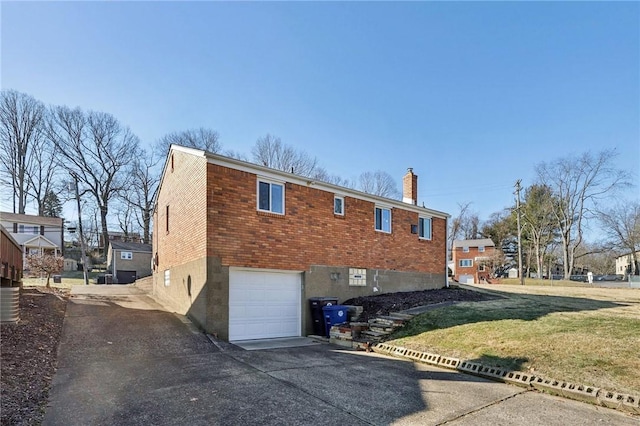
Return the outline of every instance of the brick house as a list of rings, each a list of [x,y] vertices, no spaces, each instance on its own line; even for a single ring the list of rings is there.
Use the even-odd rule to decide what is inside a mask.
[[[495,246],[491,239],[473,239],[469,240],[454,240],[453,245],[452,256],[453,264],[455,268],[454,276],[454,280],[464,283],[479,283],[483,281],[488,281],[491,273],[490,269],[487,265],[496,253]]]
[[[340,302],[353,297],[391,292],[441,288],[446,285],[446,244],[447,214],[417,206],[417,177],[410,169],[403,181],[404,202],[380,197],[199,150],[173,145],[167,157],[156,201],[153,236],[154,295],[178,312],[187,315],[204,329],[224,340],[242,340],[306,335],[313,331],[308,302],[309,297],[326,296],[338,297]]]
[[[152,255],[152,246],[149,244],[126,242],[110,241],[107,256],[107,269],[112,273],[116,283],[121,284],[127,284],[135,282],[137,278],[149,277],[152,273],[151,265]]]

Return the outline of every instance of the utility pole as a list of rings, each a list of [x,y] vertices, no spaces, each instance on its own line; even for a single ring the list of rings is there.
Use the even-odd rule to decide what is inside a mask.
[[[520,202],[521,180],[519,179],[515,185],[516,202],[517,224],[517,232],[518,254],[518,275],[520,279],[520,285],[524,285],[524,280],[522,262],[522,255],[521,232],[521,221]]]
[[[88,275],[88,267],[86,253],[86,248],[82,225],[81,212],[81,206],[78,185],[78,179],[76,174],[72,173],[74,180],[75,197],[77,202],[78,216],[78,222],[79,234],[81,246],[81,258],[83,266],[83,272],[84,284],[87,285],[89,284]]]

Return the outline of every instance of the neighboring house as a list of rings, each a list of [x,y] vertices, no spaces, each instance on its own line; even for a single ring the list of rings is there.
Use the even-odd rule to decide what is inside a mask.
[[[23,250],[19,243],[14,239],[4,226],[0,225],[0,276],[1,280],[0,285],[3,287],[18,287],[22,278],[23,266]]]
[[[490,267],[487,265],[495,254],[495,246],[491,239],[473,239],[469,240],[453,240],[452,258],[455,269],[454,276],[454,280],[463,283],[480,283],[489,279],[491,272]]]
[[[173,145],[167,157],[156,202],[153,237],[154,267],[153,294],[180,313],[186,314],[208,332],[226,340],[239,340],[299,336],[312,333],[312,326],[308,298],[323,296],[337,297],[341,302],[353,297],[391,292],[443,288],[447,283],[446,245],[447,213],[417,206],[417,177],[410,168],[403,182],[404,202],[371,195],[297,175],[194,149]]]
[[[138,278],[146,277],[152,274],[151,264],[152,258],[152,245],[146,244],[127,242],[122,242],[110,241],[107,257],[107,269],[114,275],[114,282],[121,284],[126,284],[133,283]]]
[[[0,212],[0,224],[5,227],[22,248],[23,254],[23,263],[26,267],[26,256],[33,254],[41,254],[45,253],[63,256],[63,219],[59,218]]]
[[[633,257],[631,252],[622,255],[615,258],[615,274],[622,275],[637,274],[637,270],[633,266]],[[638,261],[640,261],[640,251],[636,251],[635,256]],[[635,267],[638,268],[638,265]]]

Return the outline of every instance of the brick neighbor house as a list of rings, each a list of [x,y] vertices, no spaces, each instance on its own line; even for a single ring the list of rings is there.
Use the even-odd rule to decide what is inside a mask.
[[[208,332],[231,341],[308,335],[312,332],[308,298],[322,296],[338,297],[340,302],[353,297],[391,292],[441,288],[447,284],[446,245],[447,214],[417,206],[417,176],[409,169],[403,183],[405,202],[384,198],[199,150],[172,145],[165,164],[156,201],[153,237],[153,294],[176,311],[187,315]]]
[[[454,280],[463,283],[479,283],[483,281],[488,281],[491,273],[490,269],[487,265],[496,253],[495,246],[491,239],[473,239],[469,240],[454,240],[453,245],[452,256],[453,264],[455,268],[454,276]]]

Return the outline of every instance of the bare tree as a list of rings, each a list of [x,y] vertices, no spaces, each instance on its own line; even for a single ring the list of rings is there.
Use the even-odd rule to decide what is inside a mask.
[[[257,140],[252,150],[253,161],[257,164],[283,171],[289,172],[304,176],[315,178],[315,175],[319,170],[317,159],[302,151],[298,151],[291,146],[282,143],[280,138],[268,134]]]
[[[61,256],[44,253],[40,253],[36,254],[31,254],[27,256],[27,266],[31,272],[37,272],[46,276],[46,288],[50,288],[50,277],[54,274],[62,271],[64,264],[64,258]]]
[[[393,177],[386,172],[380,170],[373,172],[365,172],[360,175],[358,181],[358,189],[363,192],[388,198],[397,199],[401,199],[401,194]]]
[[[3,154],[0,158],[1,173],[5,176],[4,183],[10,182],[13,193],[13,213],[24,214],[27,200],[29,185],[28,178],[31,167],[35,166],[34,162],[30,162],[30,156],[34,150],[34,146],[42,140],[43,134],[42,130],[45,108],[42,103],[29,95],[12,90],[3,90],[0,95],[0,150]]]
[[[598,201],[610,195],[620,188],[628,185],[628,174],[614,167],[616,154],[614,150],[604,150],[594,155],[588,151],[582,155],[562,158],[549,163],[544,162],[537,165],[536,171],[539,183],[552,189],[555,201],[553,205],[552,213],[560,233],[564,270],[564,278],[569,279],[573,270],[576,250],[583,241],[583,235],[585,223],[593,214],[593,208]]]
[[[459,209],[459,214],[451,219],[449,229],[448,246],[450,251],[452,249],[454,240],[469,239],[475,239],[480,235],[479,222],[479,218],[477,213],[471,210],[471,202],[464,203],[458,203]],[[497,242],[493,241],[495,245]]]
[[[638,262],[638,251],[640,251],[640,202],[634,200],[633,202],[621,203],[616,204],[609,208],[598,211],[598,218],[602,226],[602,230],[608,238],[611,245],[621,251],[629,251],[632,259],[629,274],[640,275],[640,266]]]
[[[174,144],[202,150],[213,153],[218,153],[222,150],[222,146],[219,140],[219,136],[218,132],[211,129],[203,128],[199,128],[197,129],[190,129],[182,131],[170,133],[162,137],[157,144],[156,151],[166,156],[169,151],[170,146]]]
[[[56,196],[62,192],[64,185],[57,181],[59,166],[59,157],[58,148],[47,138],[39,138],[33,145],[29,159],[31,165],[27,174],[28,187],[29,189],[28,194],[36,203],[38,207],[38,214],[42,216],[45,215],[47,197],[51,197],[52,194]],[[50,119],[47,113],[45,120]]]
[[[157,154],[156,150],[152,149],[151,151],[140,150],[131,168],[131,173],[132,183],[129,191],[123,193],[123,198],[136,209],[135,215],[139,225],[143,230],[143,241],[148,244],[151,240],[151,223],[155,197],[158,189],[160,178],[160,172],[158,168],[163,158]]]
[[[107,222],[110,202],[120,193],[128,188],[129,176],[125,173],[127,167],[134,159],[138,144],[138,138],[127,128],[122,127],[116,118],[106,113],[92,111],[86,114],[78,108],[73,110],[67,107],[61,106],[52,108],[52,119],[48,129],[48,135],[57,147],[64,162],[64,167],[71,173],[85,186],[84,190],[90,194],[99,210],[101,222],[101,236],[106,248],[109,237]]]

